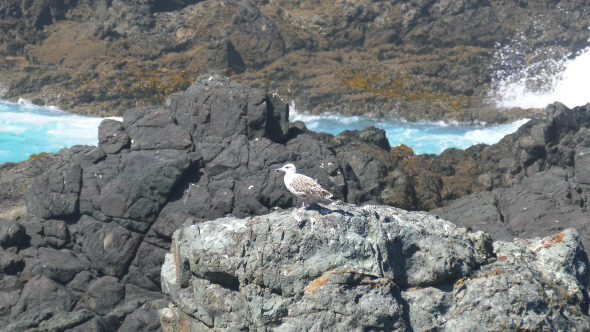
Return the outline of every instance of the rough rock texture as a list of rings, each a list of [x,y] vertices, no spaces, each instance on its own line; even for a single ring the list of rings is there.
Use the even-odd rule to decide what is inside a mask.
[[[99,127],[99,147],[81,146],[63,151],[46,164],[45,171],[32,180],[25,195],[26,209],[18,220],[4,221],[0,224],[0,243],[3,249],[0,261],[0,296],[5,299],[0,310],[0,326],[39,328],[61,324],[82,329],[112,330],[119,328],[158,329],[156,309],[161,308],[163,296],[160,292],[160,269],[170,245],[172,233],[185,221],[194,222],[217,218],[231,214],[242,217],[267,213],[274,207],[290,207],[298,203],[284,186],[282,176],[272,171],[288,162],[295,162],[301,171],[316,178],[325,187],[352,202],[359,203],[378,200],[372,178],[356,175],[347,159],[340,159],[315,133],[288,123],[288,106],[280,97],[235,83],[222,76],[203,76],[185,92],[171,96],[164,107],[132,109],[124,114],[123,123],[106,119]],[[22,169],[33,175],[38,168],[29,166],[29,162],[9,169],[8,183],[21,183],[11,177]],[[15,204],[22,201],[18,190],[11,190]],[[51,311],[38,311],[46,306],[51,306]]]
[[[164,331],[192,330],[321,331],[327,329],[342,331],[376,330],[399,331],[448,330],[585,330],[589,328],[587,285],[590,271],[588,259],[576,231],[571,228],[548,238],[494,243],[484,232],[470,233],[427,212],[409,212],[391,207],[373,206],[330,205],[304,211],[284,210],[245,219],[230,217],[185,226],[174,232],[172,247],[162,268],[162,290],[170,295],[173,305],[159,311]]]
[[[565,228],[573,227],[579,230],[584,246],[590,246],[590,232],[588,232],[590,188],[590,115],[590,105],[569,109],[562,104],[556,103],[546,108],[547,119],[530,121],[515,133],[505,138],[498,144],[485,148],[471,160],[480,172],[473,175],[478,177],[479,185],[486,185],[493,189],[472,194],[458,199],[443,208],[433,210],[433,212],[461,226],[489,232],[495,239],[510,239],[515,236],[520,237],[545,236]],[[475,164],[475,158],[479,158],[480,162]]]
[[[26,207],[24,199],[24,193],[29,185],[33,182],[34,178],[44,172],[55,163],[62,163],[69,159],[78,149],[75,148],[71,149],[64,149],[55,154],[44,154],[36,155],[27,160],[20,163],[5,163],[0,165],[0,186],[2,189],[0,192],[0,218],[11,220],[17,220],[23,217],[26,212]]]
[[[160,103],[166,95],[211,70],[225,74],[242,83],[276,91],[294,101],[299,108],[316,112],[335,111],[350,114],[399,115],[409,119],[446,119],[502,121],[523,115],[523,111],[493,110],[481,104],[496,72],[511,73],[527,67],[538,68],[539,63],[551,63],[587,46],[590,20],[588,1],[525,1],[473,0],[395,1],[227,0],[222,2],[210,0],[147,1],[133,0],[25,1],[3,0],[0,7],[0,99],[26,97],[37,103],[56,105],[71,111],[113,115],[139,103]],[[359,81],[347,85],[342,80],[349,72],[386,75],[359,88]],[[384,86],[399,77],[408,79],[401,88],[375,92],[368,88]],[[469,105],[454,109],[445,102],[450,95]],[[414,98],[423,94],[442,92],[440,96],[432,98]]]
[[[403,146],[390,148],[383,130],[369,127],[362,131],[346,131],[336,136],[326,135],[321,137],[336,153],[339,159],[347,161],[356,175],[374,189],[373,193],[385,204],[412,210],[431,210],[473,193],[500,188],[510,187],[525,182],[529,184],[526,192],[542,194],[549,200],[536,210],[553,209],[555,213],[572,216],[561,218],[575,220],[587,213],[588,189],[587,173],[590,121],[590,104],[570,109],[559,103],[554,103],[545,108],[546,118],[532,120],[522,126],[514,133],[505,137],[499,142],[490,146],[482,144],[473,146],[465,150],[447,149],[439,155],[414,155],[410,148]],[[509,199],[503,200],[488,198],[488,202],[493,205],[506,203]],[[523,195],[523,199],[539,201],[539,195]],[[552,184],[543,184],[539,179],[552,179]],[[493,214],[500,223],[501,218],[491,210],[484,215]],[[457,211],[457,215],[462,214],[459,209],[450,208],[444,211]],[[468,207],[464,210],[476,211],[478,203],[473,204],[474,209]],[[450,220],[456,220],[450,215],[444,215]],[[553,173],[543,173],[551,169]],[[528,209],[534,211],[532,204]]]

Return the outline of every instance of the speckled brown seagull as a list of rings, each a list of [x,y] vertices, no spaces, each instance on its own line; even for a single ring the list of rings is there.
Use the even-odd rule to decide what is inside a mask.
[[[290,192],[296,196],[304,198],[317,198],[331,201],[335,196],[331,193],[323,188],[313,179],[305,175],[296,173],[296,165],[289,163],[274,171],[277,172],[281,171],[285,172],[284,179],[285,185]],[[305,206],[305,202],[302,200],[302,210]]]

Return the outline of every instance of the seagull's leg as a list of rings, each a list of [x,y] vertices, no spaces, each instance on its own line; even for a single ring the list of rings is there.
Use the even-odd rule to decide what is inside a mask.
[[[300,211],[304,211],[306,207],[305,204],[305,198],[302,198],[302,205],[299,209]]]

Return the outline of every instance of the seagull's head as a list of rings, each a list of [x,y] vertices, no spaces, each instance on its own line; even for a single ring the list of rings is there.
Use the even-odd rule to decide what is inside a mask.
[[[277,172],[281,171],[286,173],[291,172],[295,173],[296,172],[296,168],[294,164],[289,163],[284,165],[280,168],[276,169],[275,172]]]

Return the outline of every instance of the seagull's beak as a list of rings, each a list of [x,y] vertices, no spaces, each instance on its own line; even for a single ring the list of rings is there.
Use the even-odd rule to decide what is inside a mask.
[[[277,168],[279,169],[275,169],[275,172],[279,172],[282,171],[282,168]]]

